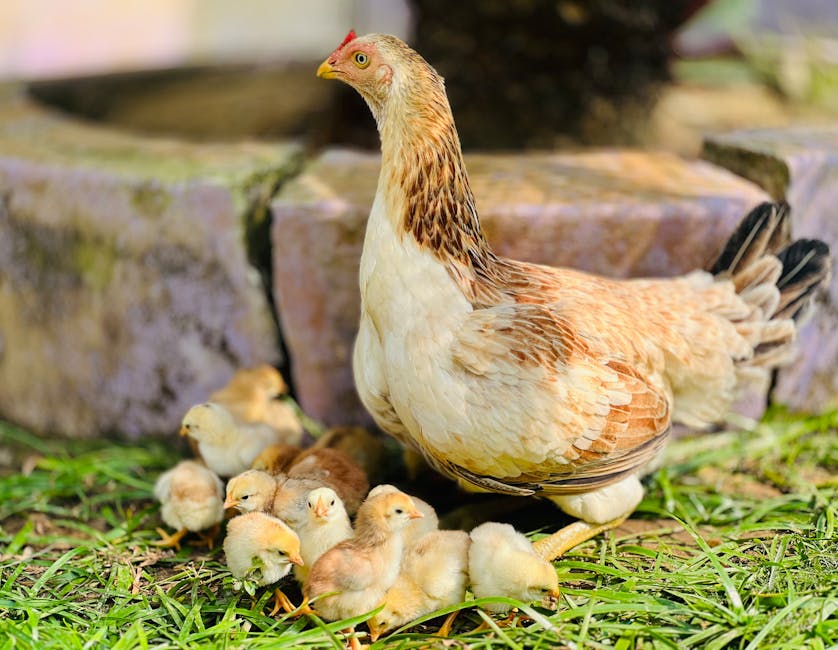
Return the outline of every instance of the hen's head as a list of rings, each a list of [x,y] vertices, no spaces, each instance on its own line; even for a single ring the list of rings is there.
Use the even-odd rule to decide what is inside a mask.
[[[318,68],[317,76],[327,79],[338,79],[354,87],[368,103],[377,120],[394,97],[410,102],[413,97],[427,99],[428,92],[442,91],[442,79],[430,65],[417,53],[396,37],[384,34],[369,34],[358,38],[352,30],[340,45]]]

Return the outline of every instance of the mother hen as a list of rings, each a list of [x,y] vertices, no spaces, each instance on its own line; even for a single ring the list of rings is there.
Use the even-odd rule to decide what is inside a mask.
[[[507,259],[493,253],[482,231],[442,78],[420,55],[394,36],[375,34],[357,37],[352,32],[318,69],[318,77],[339,79],[358,90],[377,120],[383,159],[377,191],[367,227],[360,269],[361,319],[352,362],[360,398],[382,429],[421,451],[436,469],[479,489],[510,494],[542,496],[581,521],[540,543],[539,552],[549,559],[628,516],[643,497],[638,475],[663,449],[673,420],[700,428],[722,419],[747,377],[763,373],[791,359],[798,318],[830,271],[829,247],[817,240],[790,241],[788,205],[762,203],[743,220],[712,268],[675,278],[619,280]]]

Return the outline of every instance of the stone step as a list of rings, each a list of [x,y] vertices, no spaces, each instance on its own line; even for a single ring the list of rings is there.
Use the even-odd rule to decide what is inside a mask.
[[[86,437],[116,431],[132,435],[174,431],[187,408],[224,383],[237,366],[280,361],[277,332],[262,280],[248,258],[247,237],[264,222],[265,206],[278,182],[299,168],[302,153],[295,144],[198,144],[142,137],[72,120],[34,105],[15,88],[0,91],[0,416],[39,433]]]
[[[833,255],[838,249],[838,126],[808,127],[750,130],[711,136],[705,140],[703,157],[759,184],[776,198],[785,198],[793,208],[793,236],[821,239],[830,245]],[[834,273],[827,294],[810,319],[800,330],[798,360],[780,372],[771,396],[773,401],[801,411],[815,411],[838,407],[838,337],[835,332],[838,321],[838,274]]]
[[[703,161],[686,161],[670,154],[614,150],[575,153],[528,153],[512,155],[467,155],[466,160],[484,228],[492,244],[501,255],[621,277],[674,275],[707,265],[747,210],[768,196],[751,183]],[[332,425],[369,421],[355,394],[351,370],[351,350],[358,323],[359,303],[357,272],[367,216],[375,193],[379,166],[379,155],[346,150],[329,150],[307,165],[300,175],[285,185],[272,203],[273,219],[274,292],[284,339],[292,361],[293,379],[299,402],[308,413]],[[763,394],[742,408],[753,416],[761,413]]]

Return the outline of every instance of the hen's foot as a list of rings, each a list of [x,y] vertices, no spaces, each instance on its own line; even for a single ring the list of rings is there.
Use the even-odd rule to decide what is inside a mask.
[[[551,535],[534,542],[533,546],[536,553],[543,558],[549,561],[553,561],[571,549],[603,532],[616,528],[626,520],[629,515],[625,515],[601,524],[593,524],[582,521],[575,522],[557,531]]]

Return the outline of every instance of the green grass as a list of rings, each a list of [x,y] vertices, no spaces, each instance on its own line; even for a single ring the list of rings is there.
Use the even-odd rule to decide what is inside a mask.
[[[462,648],[742,648],[829,648],[838,646],[838,478],[838,413],[803,418],[774,413],[751,432],[733,431],[674,441],[665,467],[647,480],[647,497],[627,525],[578,547],[556,563],[564,593],[557,612],[527,606],[519,610],[533,618],[504,628],[472,603],[464,603],[450,647]],[[269,592],[237,593],[219,550],[209,552],[186,545],[179,553],[150,546],[160,521],[150,494],[155,477],[176,460],[170,446],[155,442],[144,445],[42,440],[7,425],[0,425],[3,453],[9,466],[0,481],[0,648],[317,648],[342,647],[342,623],[267,617]],[[379,640],[372,648],[440,647],[435,619]],[[489,629],[472,631],[483,621]]]

